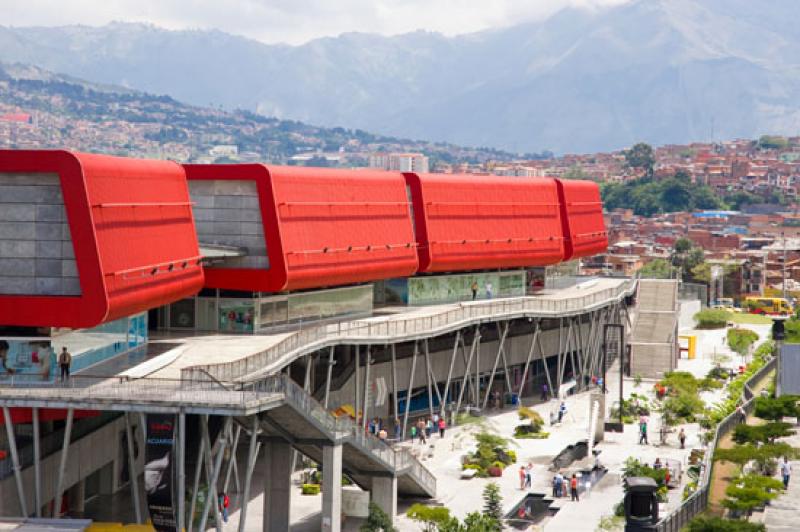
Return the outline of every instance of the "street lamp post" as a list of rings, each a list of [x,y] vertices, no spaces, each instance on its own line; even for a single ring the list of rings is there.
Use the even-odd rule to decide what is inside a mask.
[[[606,364],[610,347],[618,354],[620,370],[619,379],[619,417],[620,427],[624,426],[623,421],[623,404],[624,396],[623,392],[624,374],[624,326],[621,324],[605,324],[603,334],[603,389],[603,393],[607,393],[606,384]]]

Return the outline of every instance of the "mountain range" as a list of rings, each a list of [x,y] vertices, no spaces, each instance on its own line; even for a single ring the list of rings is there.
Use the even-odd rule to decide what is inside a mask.
[[[795,22],[800,19],[800,3],[795,0],[636,0],[606,8],[566,8],[544,20],[454,37],[422,31],[390,37],[359,33],[316,39],[300,46],[271,45],[213,30],[169,31],[151,25],[115,23],[100,27],[0,27],[0,60],[33,64],[96,82],[116,84],[170,96],[197,105],[245,109],[269,116],[372,131],[380,134],[500,148],[517,152],[550,150],[560,153],[607,151],[642,141],[659,144],[744,137],[753,138],[765,133],[796,134],[800,131],[800,35]]]

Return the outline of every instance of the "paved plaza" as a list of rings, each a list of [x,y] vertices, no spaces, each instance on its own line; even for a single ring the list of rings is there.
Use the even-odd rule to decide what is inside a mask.
[[[543,427],[551,436],[542,440],[513,440],[511,447],[517,454],[518,463],[508,467],[500,479],[461,479],[461,457],[474,449],[474,435],[484,429],[510,439],[515,426],[520,424],[516,410],[512,408],[491,411],[479,422],[448,428],[444,439],[434,435],[427,445],[411,444],[424,459],[424,464],[437,476],[438,498],[430,503],[444,505],[460,518],[483,507],[482,490],[487,483],[494,481],[500,485],[505,510],[509,511],[527,492],[551,494],[551,480],[554,473],[549,470],[552,459],[566,446],[587,438],[589,421],[589,392],[584,392],[567,397],[568,414],[560,425]],[[623,433],[606,433],[604,441],[598,445],[600,461],[610,472],[576,503],[564,498],[553,502],[560,512],[537,525],[539,529],[558,531],[564,530],[593,532],[602,517],[612,514],[614,505],[622,500],[623,494],[621,470],[626,459],[632,456],[652,465],[656,458],[681,460],[685,472],[690,449],[701,448],[698,424],[687,424],[676,427],[668,434],[666,444],[660,445],[658,431],[661,423],[656,412],[650,418],[650,445],[638,445],[637,425],[627,425]],[[733,356],[723,342],[724,330],[690,332],[698,336],[698,354],[695,360],[681,359],[678,368],[702,377],[715,364],[715,355]],[[299,477],[292,496],[292,531],[319,530],[320,522],[321,496],[300,496]],[[252,523],[252,530],[260,529],[264,495],[259,494],[250,504],[248,511],[248,523]],[[652,395],[654,381],[645,379],[637,387],[634,379],[625,378],[624,391],[626,398],[632,393]],[[396,526],[402,531],[418,531],[420,526],[403,515],[412,502],[400,500]],[[608,373],[609,394],[606,405],[608,409],[619,395],[618,370],[616,364]],[[518,466],[533,463],[532,489],[523,491],[519,489]],[[682,487],[671,489],[668,503],[661,507],[662,514],[680,505],[682,489],[688,479],[684,473]],[[557,401],[537,402],[531,406],[547,421],[558,405]],[[362,521],[358,519],[346,519],[342,530],[357,530]],[[687,433],[686,448],[680,449],[677,433],[681,426]],[[703,399],[710,403],[719,399],[722,392],[704,393]],[[769,326],[748,326],[765,338]],[[226,528],[232,529],[237,525],[238,512],[234,512]],[[523,402],[530,407],[530,399]]]

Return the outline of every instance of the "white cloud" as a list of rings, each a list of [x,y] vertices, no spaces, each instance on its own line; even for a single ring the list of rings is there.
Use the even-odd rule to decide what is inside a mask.
[[[296,44],[315,38],[353,31],[379,33],[389,35],[422,29],[452,35],[511,25],[528,20],[540,19],[568,5],[595,7],[624,3],[630,0],[0,0],[1,24],[17,26],[82,24],[89,25],[102,25],[112,21],[147,22],[170,29],[216,29],[253,38],[267,43],[284,42]]]

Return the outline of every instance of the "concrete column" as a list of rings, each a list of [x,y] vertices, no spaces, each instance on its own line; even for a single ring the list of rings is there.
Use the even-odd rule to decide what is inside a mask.
[[[69,491],[69,503],[71,512],[81,515],[83,514],[85,507],[85,479],[75,484]]]
[[[323,446],[323,475],[322,496],[323,500],[322,505],[322,531],[327,532],[340,532],[341,528],[341,503],[342,493],[341,489],[342,471],[342,445],[337,445]]]
[[[373,477],[372,482],[371,500],[381,508],[390,518],[393,524],[397,513],[397,477]]]
[[[292,451],[291,447],[288,443],[271,441],[266,443],[265,462],[264,504],[263,515],[263,532],[287,532],[290,528],[290,492],[292,485],[291,481]]]

